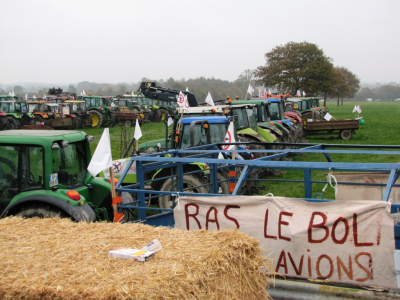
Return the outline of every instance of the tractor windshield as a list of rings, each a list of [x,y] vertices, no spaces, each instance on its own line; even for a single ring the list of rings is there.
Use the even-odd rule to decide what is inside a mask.
[[[5,112],[9,112],[9,103],[1,102],[0,103],[1,103],[0,110],[1,111]]]
[[[66,147],[62,147],[60,143],[59,149],[53,149],[53,174],[58,174],[58,184],[62,185],[68,188],[73,188],[79,186],[83,184],[86,176],[87,171],[87,167],[85,155],[85,144],[82,140],[81,142],[71,143]]]
[[[274,103],[270,103],[270,104],[268,107],[269,112],[270,120],[280,120],[284,119],[284,115],[283,108],[281,105],[281,103],[275,102]]]
[[[224,138],[226,134],[227,130],[227,126],[230,123],[221,123],[213,124],[211,123],[210,125],[211,143],[220,143],[224,142]],[[194,146],[208,145],[205,130],[201,124],[196,124],[193,134],[194,138]],[[190,123],[183,126],[182,136],[182,140],[181,149],[191,147],[190,136]]]

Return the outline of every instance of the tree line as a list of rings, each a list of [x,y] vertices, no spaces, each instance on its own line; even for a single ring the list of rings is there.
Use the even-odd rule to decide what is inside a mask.
[[[199,102],[203,102],[209,92],[214,100],[224,99],[228,96],[233,99],[237,97],[241,99],[249,98],[247,91],[249,84],[256,89],[253,95],[257,95],[259,90],[270,91],[274,93],[296,95],[299,91],[307,96],[323,97],[325,101],[329,98],[337,99],[337,105],[342,104],[344,99],[355,98],[362,101],[368,98],[394,98],[400,98],[400,85],[386,85],[373,89],[365,87],[360,90],[360,79],[344,66],[333,66],[333,59],[326,56],[323,51],[315,44],[304,42],[290,42],[284,45],[277,46],[265,54],[265,64],[258,67],[254,70],[248,69],[239,74],[237,79],[232,82],[220,79],[200,77],[195,79],[186,79],[177,80],[170,78],[166,80],[160,79],[142,78],[140,82],[115,84],[90,82],[86,81],[61,87],[66,91],[79,94],[84,89],[87,94],[111,96],[119,95],[136,91],[142,81],[155,81],[158,86],[181,90],[188,90],[197,96]],[[46,94],[51,87],[44,87],[35,91],[28,91],[21,86],[14,86],[14,93],[22,94],[26,93],[39,95]],[[7,91],[0,89],[0,94],[6,94]]]

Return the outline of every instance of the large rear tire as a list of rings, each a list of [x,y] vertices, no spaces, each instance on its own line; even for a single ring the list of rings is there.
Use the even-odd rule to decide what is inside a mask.
[[[207,189],[204,187],[202,182],[198,177],[191,175],[186,175],[184,176],[183,177],[183,181],[184,189],[186,189],[192,187],[198,187],[193,190],[189,190],[184,192],[195,193],[208,193]],[[159,198],[159,204],[160,208],[174,208],[175,204],[174,204],[171,196],[169,195],[164,195]],[[168,178],[162,185],[160,191],[176,191],[177,189],[177,182],[175,178],[174,179],[174,187],[173,189],[172,182],[172,178]]]
[[[5,119],[4,123],[4,127],[6,130],[17,129],[18,129],[18,125],[17,121],[18,122],[15,118],[11,116],[7,116]]]
[[[96,110],[91,110],[89,113],[92,120],[92,128],[98,128],[103,127],[104,121],[104,115]]]
[[[32,203],[26,205],[22,207],[18,213],[15,215],[24,218],[31,218],[35,217],[44,218],[53,218],[55,217],[66,218],[70,217],[63,211],[55,207],[45,203]]]
[[[72,124],[71,129],[78,129],[82,128],[82,121],[80,117],[76,116],[72,118],[71,119]]]

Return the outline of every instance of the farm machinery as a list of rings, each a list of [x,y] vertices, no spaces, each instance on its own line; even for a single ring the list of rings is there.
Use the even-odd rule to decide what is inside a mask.
[[[0,132],[0,211],[1,217],[14,215],[22,217],[68,217],[78,221],[113,220],[113,211],[111,207],[111,183],[106,179],[97,177],[93,178],[87,170],[91,157],[89,142],[93,140],[93,136],[87,136],[84,132],[72,131],[38,130],[25,130],[9,130]]]

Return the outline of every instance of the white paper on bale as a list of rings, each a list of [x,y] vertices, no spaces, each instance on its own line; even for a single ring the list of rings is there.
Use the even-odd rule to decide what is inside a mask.
[[[139,124],[138,119],[136,119],[136,122],[134,136],[135,140],[139,140],[140,138],[141,136],[142,138],[142,134]]]
[[[87,169],[94,177],[104,169],[108,168],[112,166],[112,156],[111,149],[109,132],[109,128],[105,128],[98,144],[95,151],[93,156]]]
[[[329,114],[329,113],[326,113],[325,117],[324,115],[324,120],[325,118],[328,122],[329,121],[332,119],[332,115]]]
[[[301,200],[281,197],[250,196],[203,197],[189,196],[182,196],[174,210],[175,228],[186,230],[195,230],[202,229],[213,230],[236,229],[259,240],[261,249],[269,249],[272,253],[268,257],[273,259],[275,270],[280,275],[301,278],[311,278],[360,285],[397,288],[397,280],[393,253],[395,249],[394,234],[394,225],[390,210],[391,206],[389,202],[356,200],[347,202],[341,201],[314,203]]]

